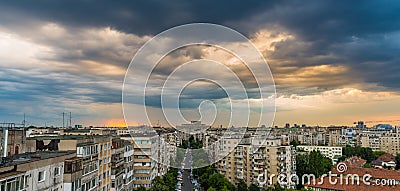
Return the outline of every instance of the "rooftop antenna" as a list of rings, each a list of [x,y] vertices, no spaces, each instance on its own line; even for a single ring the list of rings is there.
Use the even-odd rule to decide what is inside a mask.
[[[22,130],[23,128],[21,138],[21,143],[24,144],[25,129],[26,125],[26,116],[24,112],[23,121],[23,126]]]
[[[26,116],[24,112],[23,119],[23,126],[25,129],[26,123]]]
[[[65,116],[65,113],[64,112],[62,113],[63,117],[63,129],[65,126],[65,118],[64,120]]]
[[[72,112],[70,112],[69,121],[69,128],[73,127],[72,126]]]

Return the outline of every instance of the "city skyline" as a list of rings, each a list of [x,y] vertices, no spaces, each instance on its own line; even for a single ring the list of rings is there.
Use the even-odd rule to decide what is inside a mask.
[[[250,39],[263,55],[272,72],[276,87],[276,110],[275,125],[283,126],[287,123],[328,126],[333,125],[351,125],[356,121],[384,121],[393,125],[399,125],[399,114],[396,106],[400,106],[399,84],[400,80],[398,75],[400,71],[398,53],[400,49],[400,15],[397,11],[400,7],[400,3],[395,1],[354,1],[348,2],[326,1],[316,1],[305,3],[286,1],[260,1],[249,3],[242,3],[238,1],[213,3],[213,7],[201,2],[181,2],[177,4],[162,1],[155,4],[144,2],[127,2],[123,5],[97,1],[95,5],[83,2],[60,1],[56,3],[48,2],[32,2],[25,4],[14,2],[0,2],[0,122],[21,122],[25,113],[28,124],[40,126],[47,125],[62,126],[62,112],[72,112],[73,124],[100,126],[124,126],[121,102],[122,86],[126,70],[133,56],[142,45],[160,32],[182,24],[198,22],[219,24],[235,29]],[[212,59],[222,62],[227,61],[234,65],[237,61],[216,49],[201,46],[176,51],[162,60],[167,67],[160,70],[169,72],[171,64],[197,59]],[[212,93],[185,102],[184,107],[188,109],[197,109],[199,99],[224,99],[224,95],[210,91]],[[158,102],[148,104],[154,108],[154,124],[161,120],[161,125],[166,126],[157,110]],[[133,119],[132,124],[147,124],[144,117],[138,114],[137,118]],[[190,119],[197,120],[199,115],[188,113]],[[192,93],[204,92],[208,89],[196,89]],[[204,72],[210,69],[198,67]]]

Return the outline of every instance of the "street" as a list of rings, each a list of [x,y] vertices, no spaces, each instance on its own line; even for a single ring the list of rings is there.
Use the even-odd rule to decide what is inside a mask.
[[[187,149],[185,153],[184,160],[184,162],[182,162],[182,166],[179,171],[178,174],[178,182],[177,189],[175,190],[179,191],[181,190],[184,191],[192,191],[194,190],[194,186],[191,180],[192,174],[191,175],[192,161],[192,157],[190,149]]]
[[[192,161],[192,157],[190,149],[189,148],[185,154],[185,160],[184,165],[185,163],[185,169],[183,171],[183,185],[182,190],[185,191],[190,191],[194,190],[194,186],[191,180],[191,175]]]

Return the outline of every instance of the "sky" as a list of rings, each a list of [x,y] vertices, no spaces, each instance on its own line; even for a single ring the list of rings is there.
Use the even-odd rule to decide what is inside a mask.
[[[132,58],[142,45],[161,32],[179,25],[198,22],[218,24],[232,28],[250,39],[263,55],[273,75],[276,91],[275,99],[276,111],[274,125],[295,124],[320,125],[351,125],[356,121],[387,121],[395,126],[399,124],[400,87],[400,3],[396,1],[371,1],[365,0],[343,1],[326,0],[292,1],[281,0],[275,1],[222,1],[179,1],[86,1],[62,0],[56,1],[41,0],[37,1],[0,1],[0,122],[21,123],[25,112],[27,124],[39,126],[62,126],[62,112],[71,112],[73,124],[100,126],[124,126],[124,119],[122,105],[122,86],[125,74]],[[153,75],[154,82],[167,76],[178,64],[195,59],[210,59],[222,62],[239,62],[223,51],[214,47],[193,46],[176,50],[161,60],[158,72]],[[182,106],[186,111],[182,114],[189,120],[199,119],[198,107],[202,100],[211,100],[221,104],[227,96],[219,86],[198,84],[187,87],[183,93]],[[160,120],[161,125],[167,125],[160,112],[159,99],[150,97],[147,103],[153,124]],[[146,117],[139,113],[129,119],[130,124],[147,124]],[[252,83],[245,71],[239,74],[251,87]],[[200,64],[196,71],[212,72]],[[244,70],[240,64],[231,67],[240,72]],[[257,96],[249,96],[257,102]],[[214,76],[225,76],[223,72]],[[188,76],[195,75],[188,70]]]

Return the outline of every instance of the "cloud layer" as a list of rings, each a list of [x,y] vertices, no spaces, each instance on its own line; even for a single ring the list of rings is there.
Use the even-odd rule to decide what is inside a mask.
[[[330,124],[338,120],[348,124],[355,120],[335,113],[342,109],[346,109],[349,116],[372,119],[376,116],[381,120],[385,115],[395,117],[393,109],[388,108],[399,102],[400,68],[398,55],[400,51],[400,3],[396,1],[360,1],[340,2],[331,0],[303,2],[289,1],[254,1],[247,3],[240,1],[210,1],[173,3],[166,1],[157,1],[114,3],[106,1],[97,1],[93,3],[78,1],[68,1],[4,2],[0,4],[0,121],[21,121],[23,113],[27,113],[32,124],[41,125],[45,122],[55,125],[60,125],[62,111],[73,111],[76,123],[103,125],[109,120],[114,122],[122,118],[120,105],[122,83],[126,68],[135,52],[151,37],[164,30],[177,25],[194,22],[209,22],[226,25],[243,33],[258,47],[265,57],[272,71],[277,89],[278,125],[289,121],[306,122],[314,124]],[[249,89],[249,95],[256,99],[258,94],[250,92],[255,82],[236,58],[215,47],[188,47],[176,51],[163,59],[162,63],[153,77],[157,80],[165,79],[165,75],[175,66],[191,60],[204,58],[222,62],[238,73]],[[196,97],[201,89],[188,88],[182,104],[187,108],[196,108],[201,100],[227,97],[218,88],[208,89],[208,93]],[[320,112],[338,119],[332,120],[326,117],[320,117],[321,122],[301,117],[301,109],[310,115],[315,115],[322,107],[325,112]],[[366,107],[379,107],[380,102],[385,109],[378,113],[372,111],[365,112]],[[142,118],[138,117],[134,123],[143,123]],[[157,107],[157,98],[152,105]]]

